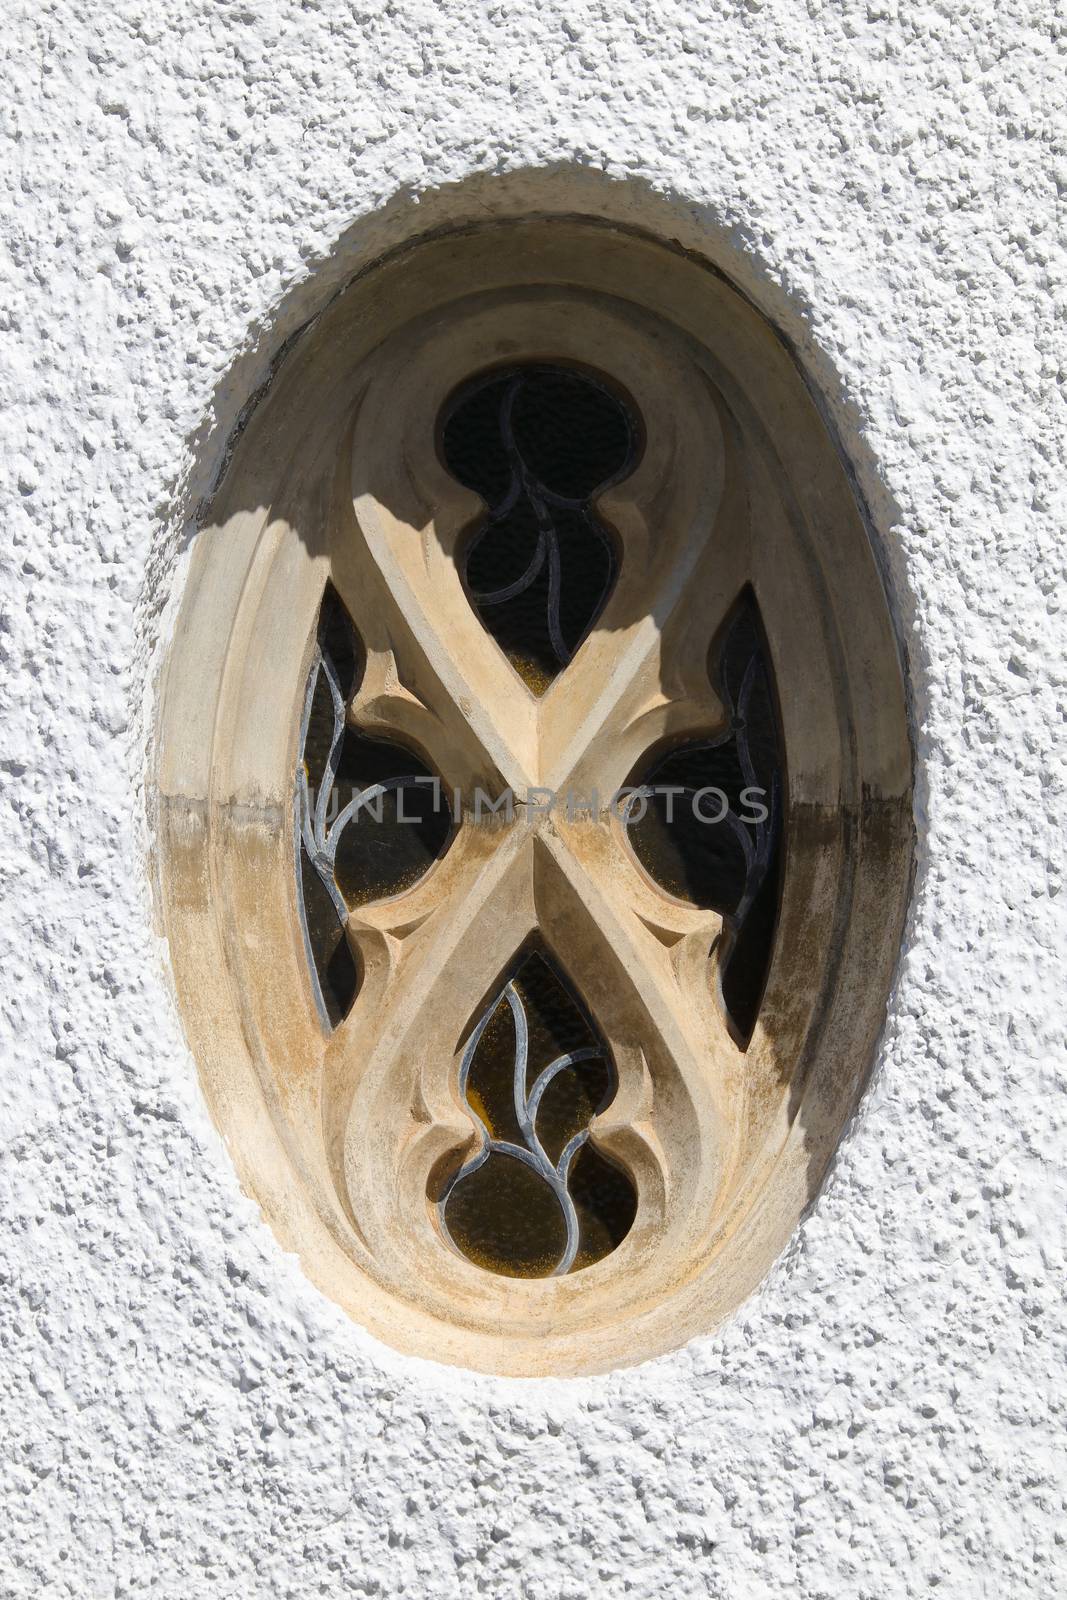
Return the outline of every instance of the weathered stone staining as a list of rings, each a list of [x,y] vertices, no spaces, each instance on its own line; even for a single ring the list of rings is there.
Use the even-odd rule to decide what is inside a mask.
[[[326,311],[282,366],[242,436],[198,547],[163,686],[159,770],[161,896],[181,1004],[210,1099],[247,1187],[311,1276],[358,1320],[401,1349],[484,1370],[522,1374],[589,1372],[638,1361],[713,1327],[758,1283],[812,1197],[865,1080],[901,936],[911,863],[911,761],[900,662],[878,570],[844,467],[790,355],[752,307],[699,261],[643,236],[574,219],[516,218],[429,237],[366,273]],[[480,374],[526,363],[594,374],[640,418],[641,442],[591,501],[613,561],[583,627],[549,608],[533,683],[473,603],[463,564],[488,503],[447,469],[439,434],[450,400]],[[583,1254],[562,1195],[539,1245],[541,1276],[509,1273],[499,1240],[453,1211],[489,1128],[470,1101],[470,1039],[510,973],[537,947],[586,1008],[608,1077],[571,1133],[622,1182],[597,1247]],[[365,658],[343,711],[348,732],[410,755],[454,797],[447,848],[393,893],[343,896],[344,943],[359,985],[345,1014],[323,1017],[300,917],[294,796],[305,697],[328,583],[350,616]],[[773,667],[778,859],[742,890],[765,890],[766,948],[741,1029],[726,993],[738,909],[673,893],[643,868],[611,797],[668,750],[721,743],[738,715],[712,653],[743,596],[751,597]],[[527,803],[543,793],[606,797],[588,809]],[[507,792],[524,798],[508,811],[466,802]],[[310,850],[328,853],[329,830],[312,831]],[[486,1250],[456,1248],[463,1224]]]

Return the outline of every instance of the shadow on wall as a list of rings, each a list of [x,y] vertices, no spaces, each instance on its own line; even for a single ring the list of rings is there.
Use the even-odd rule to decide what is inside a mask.
[[[141,606],[142,614],[156,612],[172,566],[202,521],[241,432],[291,348],[338,294],[389,254],[438,231],[503,218],[534,214],[582,216],[633,229],[695,256],[757,308],[790,353],[837,444],[869,523],[884,535],[872,541],[879,559],[888,563],[893,555],[884,536],[899,513],[866,440],[870,421],[847,392],[838,371],[813,337],[814,313],[800,291],[782,287],[780,263],[770,272],[743,219],[726,217],[712,202],[698,202],[663,190],[636,176],[618,180],[593,167],[559,163],[500,174],[477,173],[459,182],[425,190],[403,189],[379,210],[354,222],[310,273],[281,298],[267,320],[252,324],[229,369],[215,386],[204,409],[204,419],[187,439],[185,459],[171,514],[162,521]],[[902,639],[914,616],[904,569],[893,561],[888,592]]]

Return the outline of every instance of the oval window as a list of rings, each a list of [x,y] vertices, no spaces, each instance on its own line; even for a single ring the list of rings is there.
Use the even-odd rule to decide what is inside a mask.
[[[599,1370],[653,1355],[713,1326],[757,1284],[816,1192],[867,1073],[900,941],[911,862],[911,761],[900,663],[879,572],[844,466],[787,350],[751,306],[708,268],[647,238],[576,221],[536,219],[427,239],[360,277],[299,340],[242,435],[197,547],[164,678],[158,755],[161,900],[182,1009],[212,1106],[250,1191],[314,1280],[364,1324],[400,1348],[486,1370],[527,1374]]]

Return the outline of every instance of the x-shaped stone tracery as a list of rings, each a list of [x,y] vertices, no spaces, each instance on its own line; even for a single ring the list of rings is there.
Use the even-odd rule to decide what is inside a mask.
[[[745,497],[710,385],[693,380],[688,395],[634,395],[650,421],[644,457],[632,475],[598,500],[599,515],[616,529],[622,553],[618,581],[592,633],[541,698],[530,692],[486,632],[463,591],[457,555],[483,507],[412,434],[383,465],[372,385],[353,428],[353,508],[333,542],[331,576],[366,646],[366,669],[348,716],[362,730],[408,742],[465,802],[450,849],[423,881],[398,898],[352,909],[348,928],[365,970],[365,990],[327,1050],[328,1093],[348,1105],[346,1141],[335,1149],[339,1186],[362,1192],[371,1085],[391,1101],[402,1082],[422,1133],[415,1192],[471,1145],[471,1126],[456,1103],[456,1061],[514,953],[536,933],[582,995],[611,1046],[619,1076],[618,1094],[595,1122],[595,1141],[635,1173],[650,1211],[689,1181],[666,1155],[656,1122],[685,1123],[684,1140],[705,1152],[692,1166],[719,1187],[729,1161],[739,1084],[739,1057],[709,984],[709,957],[723,918],[665,895],[637,865],[612,799],[642,756],[665,741],[714,731],[724,716],[706,670],[710,645],[746,579]],[[505,790],[516,796],[512,821],[474,802]],[[685,451],[699,456],[702,471],[677,471]],[[713,1198],[705,1180],[702,1222],[707,1225]],[[426,403],[413,411],[432,422]]]
[[[250,1195],[313,1280],[359,1322],[399,1349],[485,1371],[524,1375],[602,1371],[665,1351],[718,1324],[757,1284],[813,1198],[865,1078],[897,958],[912,859],[911,756],[900,655],[870,539],[843,454],[795,358],[757,310],[702,261],[616,223],[539,215],[446,229],[387,257],[338,295],[281,366],[242,436],[195,551],[165,674],[158,747],[160,901],[182,1007],[208,1098]],[[371,901],[410,845],[389,852],[349,828],[341,865],[362,987],[345,1022],[323,1028],[298,916],[291,803],[301,707],[325,583],[342,590],[372,657],[353,715],[402,775],[407,746],[467,792],[538,781],[608,792],[618,780],[688,782],[695,745],[701,777],[741,794],[739,746],[705,675],[708,636],[751,580],[774,683],[780,762],[760,760],[761,781],[779,773],[788,848],[760,905],[773,941],[745,1050],[728,1040],[708,979],[728,975],[743,944],[730,930],[708,966],[709,918],[659,892],[635,863],[613,817],[538,819],[534,830],[467,814],[437,867],[396,899]],[[629,480],[601,499],[626,562],[613,598],[557,688],[560,716],[536,716],[484,631],[465,612],[448,551],[481,513],[436,459],[434,431],[443,405],[471,375],[530,362],[593,368],[611,376],[647,422],[646,453]],[[434,1204],[477,1137],[459,1093],[459,1069],[471,1030],[532,927],[548,929],[618,1068],[618,1091],[592,1130],[638,1192],[632,1225],[606,1257],[559,1277],[526,1282],[447,1249]],[[729,894],[703,873],[703,833],[679,876],[658,844],[638,846],[649,873],[737,919]],[[347,736],[343,784],[364,789],[377,770],[361,739]],[[743,674],[713,678],[744,722]],[[500,587],[483,564],[471,580],[482,601]],[[573,611],[564,636],[570,652],[582,635]],[[669,594],[673,556],[687,592]]]

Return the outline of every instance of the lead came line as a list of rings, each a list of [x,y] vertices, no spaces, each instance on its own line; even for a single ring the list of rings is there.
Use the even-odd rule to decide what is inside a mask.
[[[579,1245],[579,1226],[577,1213],[567,1184],[573,1159],[590,1136],[590,1128],[579,1131],[568,1141],[555,1165],[547,1155],[536,1130],[537,1113],[549,1084],[561,1073],[588,1059],[605,1059],[605,1051],[597,1046],[586,1046],[557,1057],[539,1073],[528,1095],[525,1089],[529,1047],[529,1025],[522,998],[511,979],[485,1009],[468,1042],[460,1065],[459,1090],[482,1141],[480,1149],[449,1181],[438,1202],[437,1211],[441,1231],[454,1250],[463,1255],[449,1229],[445,1211],[454,1188],[482,1166],[494,1154],[519,1160],[539,1175],[552,1190],[563,1213],[566,1230],[565,1246],[550,1276],[565,1275],[573,1265]],[[515,1052],[513,1072],[513,1095],[515,1112],[524,1145],[494,1138],[468,1100],[467,1090],[474,1059],[484,1031],[502,1002],[506,1001],[511,1011],[515,1035]]]
[[[381,821],[380,801],[387,793],[420,786],[427,780],[414,774],[388,778],[358,790],[330,824],[328,812],[342,756],[347,720],[345,699],[335,663],[320,634],[310,668],[300,726],[299,742],[300,752],[296,774],[296,813],[297,849],[302,848],[327,893],[341,928],[348,926],[351,912],[336,880],[336,857],[344,829],[363,811],[380,802],[375,821]],[[316,692],[323,677],[329,689],[332,717],[330,747],[314,801],[307,765],[307,745]],[[305,896],[298,860],[297,900],[305,948],[314,983],[317,1006],[324,1021],[329,1018],[314,954]]]
[[[517,402],[534,375],[527,371],[514,374],[501,392],[496,417],[498,436],[509,470],[508,484],[497,501],[489,504],[486,522],[472,549],[471,554],[496,533],[505,532],[510,519],[524,498],[533,516],[537,531],[533,552],[524,570],[510,582],[486,589],[470,585],[470,598],[494,637],[497,626],[484,615],[487,609],[503,606],[527,592],[545,574],[544,617],[548,643],[559,671],[570,663],[581,638],[568,643],[563,631],[563,567],[558,520],[559,516],[579,518],[588,539],[594,541],[606,565],[600,592],[591,598],[582,637],[601,612],[618,572],[613,547],[591,511],[594,492],[568,495],[552,488],[526,458],[516,431],[514,413]],[[628,472],[634,447],[631,433],[626,453],[606,482]],[[587,389],[621,410],[590,377],[582,379]],[[487,384],[500,383],[499,373],[488,378]],[[479,492],[485,492],[485,485],[476,483]]]

